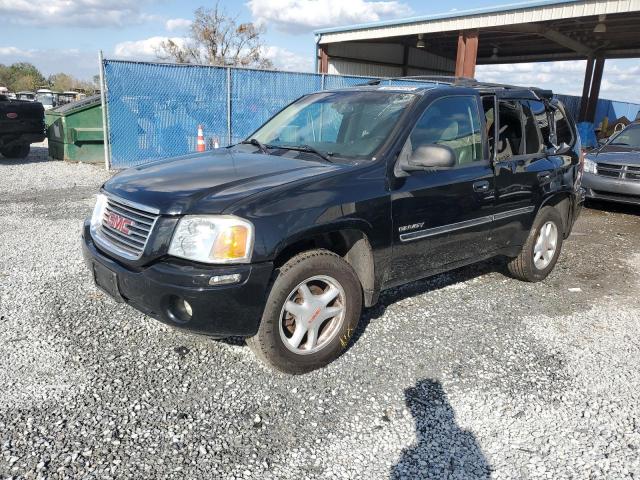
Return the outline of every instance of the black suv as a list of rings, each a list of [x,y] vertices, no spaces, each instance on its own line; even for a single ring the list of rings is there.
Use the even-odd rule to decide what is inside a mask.
[[[92,218],[85,222],[83,233],[84,256],[97,284],[112,297],[170,325],[217,337],[242,336],[260,359],[284,372],[303,373],[330,363],[345,349],[359,322],[362,307],[374,306],[381,290],[496,256],[509,257],[509,270],[518,280],[541,281],[551,272],[583,204],[581,147],[575,126],[550,91],[479,83],[470,79],[440,80],[436,85],[405,80],[403,85],[372,85],[309,94],[288,105],[242,143],[224,149],[160,161],[124,171],[103,184]]]
[[[0,154],[9,159],[17,159],[27,157],[30,151],[30,144],[43,141],[45,137],[44,107],[41,103],[21,100],[12,100],[4,95],[0,95]]]

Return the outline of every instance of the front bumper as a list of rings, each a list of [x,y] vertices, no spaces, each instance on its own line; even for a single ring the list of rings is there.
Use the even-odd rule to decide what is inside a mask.
[[[582,185],[586,190],[586,194],[587,198],[611,201],[632,204],[640,204],[640,182],[614,178],[605,177],[600,175],[589,173],[585,173],[583,177]]]
[[[160,261],[142,269],[133,270],[112,259],[97,248],[90,235],[89,223],[85,222],[82,237],[83,257],[95,279],[100,277],[103,284],[111,282],[110,288],[99,287],[117,301],[126,303],[146,314],[169,325],[199,333],[218,337],[233,336],[253,336],[257,331],[266,299],[269,282],[273,269],[272,263],[268,262],[257,264],[226,266],[203,266],[180,261]],[[241,274],[241,280],[233,285],[211,286],[207,283],[213,275]],[[182,306],[185,299],[191,307],[192,315],[187,314]]]

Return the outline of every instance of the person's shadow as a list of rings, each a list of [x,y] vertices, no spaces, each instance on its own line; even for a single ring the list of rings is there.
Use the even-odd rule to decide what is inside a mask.
[[[435,479],[489,479],[491,470],[472,432],[462,430],[457,426],[454,412],[440,383],[432,380],[421,380],[416,385],[405,390],[405,401],[414,418],[416,431],[417,443],[409,448],[404,449],[397,464],[392,467],[390,478],[394,480]]]

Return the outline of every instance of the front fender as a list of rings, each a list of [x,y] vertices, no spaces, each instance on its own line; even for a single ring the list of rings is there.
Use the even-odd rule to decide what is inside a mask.
[[[288,247],[295,244],[321,235],[335,233],[347,230],[354,230],[362,232],[365,237],[369,238],[373,228],[370,222],[363,219],[353,218],[337,219],[329,223],[319,223],[309,227],[293,232],[276,244],[269,256],[270,256],[272,261]]]

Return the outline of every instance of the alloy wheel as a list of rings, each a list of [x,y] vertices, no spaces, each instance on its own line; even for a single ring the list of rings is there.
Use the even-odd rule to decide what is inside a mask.
[[[558,228],[554,222],[549,221],[544,224],[540,230],[538,237],[534,246],[534,265],[539,270],[543,270],[549,266],[555,255],[557,249],[558,239]]]
[[[345,318],[346,297],[343,289],[339,282],[330,276],[321,275],[312,277],[303,281],[294,288],[288,296],[281,311],[279,326],[281,339],[287,348],[294,353],[304,355],[314,353],[325,347],[335,336],[340,330]]]

